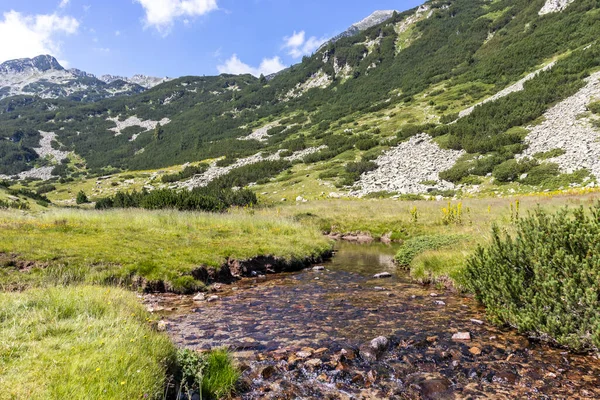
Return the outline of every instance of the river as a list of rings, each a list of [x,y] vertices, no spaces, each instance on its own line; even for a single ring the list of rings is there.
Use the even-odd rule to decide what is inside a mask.
[[[244,279],[232,285],[218,285],[217,302],[194,302],[191,296],[149,296],[146,300],[154,307],[167,310],[160,313],[168,324],[168,333],[177,345],[202,350],[223,346],[230,348],[243,370],[242,392],[237,395],[243,399],[431,399],[516,398],[547,399],[600,398],[600,365],[597,355],[578,355],[527,339],[508,328],[499,328],[486,321],[484,309],[472,298],[415,283],[392,263],[395,248],[379,244],[363,245],[339,243],[333,260],[320,265],[324,270],[311,268],[299,272]],[[387,342],[382,348],[372,348],[371,340],[383,336]],[[391,272],[392,278],[374,279],[373,274]],[[470,335],[470,340],[452,339],[457,333]]]

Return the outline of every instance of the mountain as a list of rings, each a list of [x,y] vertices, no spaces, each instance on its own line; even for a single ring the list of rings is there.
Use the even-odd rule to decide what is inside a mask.
[[[104,82],[109,84],[118,80],[129,83],[138,85],[148,89],[170,80],[170,78],[160,78],[147,76],[145,75],[137,74],[129,78],[120,76],[106,75],[102,75],[99,79]]]
[[[377,10],[370,15],[359,22],[352,25],[345,31],[329,40],[326,44],[321,47],[322,48],[329,43],[333,43],[342,38],[349,37],[356,35],[360,32],[379,24],[389,19],[393,16],[396,11],[394,10]]]
[[[227,178],[227,182],[252,182],[261,193],[283,192],[281,188],[359,196],[418,194],[449,197],[461,193],[505,193],[595,185],[600,177],[598,136],[600,88],[600,0],[431,0],[417,8],[401,12],[380,12],[355,25],[354,33],[327,43],[311,56],[265,82],[250,75],[178,78],[129,96],[103,97],[84,103],[72,98],[8,97],[0,101],[0,174],[24,177],[44,176],[56,179],[85,179],[123,171],[156,170],[192,162],[220,160],[205,172],[175,186],[193,187],[230,174],[243,174],[244,179]],[[53,132],[53,149],[69,153],[70,164],[62,164],[47,151],[37,151]],[[45,60],[43,74],[78,74],[60,69],[50,60]],[[129,83],[121,79],[97,83],[102,88]],[[25,64],[10,70],[42,71]]]
[[[64,69],[55,58],[49,55],[42,55],[31,59],[10,60],[0,64],[0,98],[21,95],[32,95],[47,99],[68,98],[80,101],[95,101],[106,98],[122,95],[130,95],[142,92],[168,80],[140,75],[136,75],[130,79],[121,77],[114,77],[106,76],[99,79],[94,75],[77,69]]]

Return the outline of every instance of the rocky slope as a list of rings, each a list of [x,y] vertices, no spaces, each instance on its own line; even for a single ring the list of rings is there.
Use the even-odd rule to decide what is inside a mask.
[[[404,194],[426,193],[433,189],[445,190],[455,188],[451,183],[440,180],[439,173],[452,167],[463,152],[459,151],[441,149],[438,144],[434,142],[428,134],[419,134],[387,152],[376,160],[378,168],[374,171],[363,174],[359,182],[360,190],[352,192],[352,195],[361,197],[368,194],[386,191]]]
[[[576,94],[559,103],[547,111],[541,124],[529,128],[530,132],[526,140],[528,147],[522,156],[532,157],[536,154],[558,149],[564,150],[564,154],[550,159],[547,161],[558,164],[563,172],[571,173],[580,169],[587,169],[598,179],[600,179],[600,130],[594,127],[590,119],[586,114],[588,104],[592,101],[600,98],[600,72],[596,72],[586,79],[587,85]]]

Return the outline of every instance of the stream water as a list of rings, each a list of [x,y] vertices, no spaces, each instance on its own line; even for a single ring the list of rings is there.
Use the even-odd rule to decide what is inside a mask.
[[[416,284],[393,264],[394,248],[381,245],[359,245],[340,243],[335,256],[322,271],[308,269],[300,272],[241,280],[232,285],[222,285],[217,293],[219,300],[211,302],[194,302],[191,296],[149,296],[145,301],[161,312],[168,325],[168,333],[177,345],[199,350],[228,345],[243,368],[243,391],[237,395],[243,399],[433,399],[518,398],[547,399],[600,398],[600,364],[597,356],[572,354],[543,344],[533,342],[509,329],[495,327],[486,321],[484,311],[473,299]],[[378,352],[370,348],[370,341],[380,336],[387,338],[386,351]],[[471,340],[452,340],[455,333],[469,333]],[[373,274],[389,271],[393,278],[374,279]]]

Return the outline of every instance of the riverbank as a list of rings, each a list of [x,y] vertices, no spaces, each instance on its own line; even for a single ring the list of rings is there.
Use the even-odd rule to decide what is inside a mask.
[[[553,212],[565,206],[575,207],[592,205],[600,199],[600,193],[574,191],[570,193],[543,193],[515,197],[475,198],[447,201],[406,201],[391,199],[333,199],[294,203],[272,208],[257,209],[256,214],[266,216],[276,214],[299,222],[308,227],[313,227],[332,237],[349,239],[356,242],[392,242],[405,245],[404,253],[399,261],[399,267],[410,271],[411,277],[419,282],[462,290],[461,277],[467,259],[479,245],[490,243],[493,224],[512,232],[515,220],[540,207],[549,212]]]
[[[266,257],[279,268],[314,261],[327,254],[331,248],[331,242],[322,236],[318,230],[275,216],[258,216],[248,212],[241,214],[214,214],[167,211],[124,210],[102,212],[77,210],[54,210],[43,213],[24,214],[19,212],[0,212],[0,263],[0,289],[12,290],[49,284],[70,284],[77,283],[108,284],[149,291],[158,290],[182,293],[193,293],[204,289],[206,281],[201,275],[212,270],[215,275],[223,265],[234,267],[245,261]]]
[[[69,343],[90,324],[99,336],[109,337],[116,350],[122,341],[138,340],[128,332],[152,330],[151,316],[144,313],[131,325],[118,323],[119,319],[111,317],[97,325],[93,319],[104,318],[97,310],[98,304],[111,305],[114,293],[128,298],[120,312],[138,315],[140,306],[133,293],[119,291],[115,286],[146,292],[194,293],[206,290],[214,291],[193,307],[214,307],[226,316],[219,307],[228,307],[217,285],[206,285],[216,281],[237,282],[226,287],[227,296],[237,296],[248,291],[238,291],[237,276],[253,276],[252,285],[260,289],[256,300],[243,303],[245,313],[251,305],[255,314],[250,320],[269,331],[276,322],[255,315],[262,309],[291,311],[296,316],[307,311],[313,320],[319,312],[345,308],[342,303],[332,308],[325,305],[336,296],[322,298],[319,308],[306,310],[307,295],[320,296],[312,290],[328,283],[338,288],[356,284],[345,275],[335,276],[332,282],[317,274],[310,276],[312,286],[295,294],[297,307],[277,291],[289,289],[296,271],[330,253],[332,242],[326,235],[357,241],[383,241],[397,246],[391,255],[386,251],[387,272],[398,275],[408,270],[413,281],[439,284],[433,290],[409,283],[414,291],[438,290],[443,286],[461,289],[460,280],[466,259],[477,245],[488,243],[494,222],[510,232],[516,219],[539,204],[551,212],[565,205],[591,204],[598,199],[596,194],[452,201],[334,200],[290,204],[280,207],[233,210],[226,214],[212,214],[133,210],[118,211],[52,210],[42,212],[0,211],[0,288],[8,308],[0,312],[0,329],[11,329],[10,321],[20,320],[21,327],[42,331],[46,326],[55,329],[30,338],[31,345],[18,351],[12,349],[24,340],[19,332],[8,334],[2,344],[9,364],[0,367],[0,382],[15,386],[19,376],[32,377],[24,382],[35,382],[38,374],[50,367],[34,362],[51,338],[56,343]],[[341,301],[362,299],[357,305],[367,310],[373,322],[381,321],[382,314],[391,321],[401,320],[406,308],[386,281],[366,284],[376,295],[362,293],[362,283],[350,293],[341,293]],[[163,377],[168,375],[165,358],[136,351],[130,357],[155,366],[151,378],[141,377],[133,386],[141,393],[165,384]],[[110,364],[113,353],[86,341],[90,353],[66,345],[57,350],[56,360],[66,359],[71,351]],[[19,293],[7,293],[36,287],[48,288],[60,298],[60,303],[79,303],[66,308],[69,322],[59,326],[54,299],[40,301],[40,291],[34,289]],[[442,357],[452,348],[446,340],[426,345],[431,354],[415,353],[414,363],[435,353]],[[324,365],[332,362],[342,349],[330,345],[317,370],[333,379]],[[446,315],[449,311],[436,301],[449,304],[444,298],[426,302],[428,313]],[[13,398],[61,398],[58,394],[18,392]],[[311,344],[298,345],[288,345],[285,358],[295,354]],[[61,369],[48,385],[62,391]],[[212,335],[209,348],[227,343],[226,338]],[[91,393],[96,381],[73,380]],[[80,291],[90,291],[93,301],[82,301]],[[324,315],[320,325],[332,324],[332,315]],[[160,334],[153,331],[146,339],[161,341]],[[485,341],[475,347],[485,352],[485,346],[498,347]],[[495,363],[507,352],[494,350]],[[210,314],[202,314],[202,323],[211,323]],[[82,284],[107,285],[111,287],[76,287]],[[430,329],[423,324],[419,333],[426,336]],[[273,291],[272,303],[262,290]],[[303,327],[290,325],[287,329],[302,331]],[[29,305],[22,310],[15,301]],[[394,341],[392,332],[382,333]],[[347,326],[349,319],[344,317],[341,322]],[[255,345],[249,342],[242,345],[251,348]],[[369,371],[363,371],[363,384]],[[415,294],[423,301],[429,297]],[[38,305],[47,311],[35,311]],[[312,339],[311,332],[302,339]],[[112,398],[121,398],[119,391]]]

